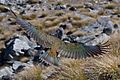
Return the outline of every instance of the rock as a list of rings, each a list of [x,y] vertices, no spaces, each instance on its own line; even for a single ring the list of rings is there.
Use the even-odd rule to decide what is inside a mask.
[[[51,35],[59,38],[60,39],[62,39],[63,34],[64,36],[64,31],[62,27],[59,28],[48,33]]]
[[[105,27],[109,27],[113,28],[113,24],[112,21],[111,21],[109,16],[100,16],[102,17],[98,18],[97,22],[102,26]]]
[[[53,9],[57,10],[61,10],[66,9],[66,5],[58,5]]]
[[[119,17],[120,17],[120,14],[116,15]]]
[[[112,29],[110,28],[104,28],[102,33],[104,33],[108,35],[110,35],[112,33]]]
[[[13,70],[15,71],[20,67],[18,66],[23,66],[23,63],[22,63],[18,61],[14,61],[13,65],[12,66]]]
[[[8,75],[9,76],[14,74],[12,68],[10,67],[5,67],[1,69],[0,70],[0,78],[2,78],[4,76]]]
[[[3,51],[2,50],[3,60],[8,61],[15,59],[17,60],[18,56],[25,55],[25,56],[30,55],[28,56],[32,55],[28,52],[27,51],[25,52],[23,51],[30,49],[35,49],[33,48],[37,46],[36,43],[29,41],[27,37],[18,35],[18,36],[15,37],[14,35],[14,37],[10,39],[5,42],[5,47],[6,47]]]
[[[110,38],[111,37],[105,34],[100,34],[96,36],[95,39],[94,39],[87,43],[88,44],[97,45],[95,44],[103,43],[107,42]]]
[[[117,29],[118,27],[119,29],[118,24],[114,24],[114,28]]]
[[[66,29],[67,25],[65,24],[60,24],[59,28],[60,27],[64,29]]]
[[[69,10],[72,11],[76,11],[76,8],[74,7],[70,7]]]
[[[85,26],[81,28],[80,27],[80,31],[86,32],[94,35],[97,35],[103,32],[104,29],[104,33],[105,32],[107,28],[107,31],[109,30],[108,29],[108,27],[110,32],[109,33],[112,33],[113,33],[114,29],[114,24],[113,23],[108,16],[100,16],[102,17],[98,18],[95,22],[91,23],[87,26]],[[106,31],[107,34],[108,32],[107,33]]]
[[[20,50],[25,49],[23,50],[28,50],[29,48],[33,48],[37,46],[36,43],[30,41],[27,37],[18,35],[16,35],[20,38],[16,39],[15,39],[13,47],[13,50],[20,53],[24,53]]]
[[[13,80],[11,76],[7,75],[4,76],[3,75],[1,80]]]
[[[25,69],[26,69],[30,68],[34,66],[32,62],[23,63],[19,61],[14,61],[13,65],[12,66],[13,71],[14,69],[14,73],[17,73]]]

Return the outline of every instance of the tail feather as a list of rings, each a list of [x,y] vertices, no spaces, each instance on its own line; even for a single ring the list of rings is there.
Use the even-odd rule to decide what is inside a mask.
[[[37,60],[39,64],[46,65],[53,65],[58,66],[60,64],[59,59],[58,57],[54,57],[50,56],[47,52],[42,52],[41,54],[41,50],[39,53],[38,51],[39,57],[38,58],[40,59]],[[33,59],[33,61],[34,61],[34,60]]]

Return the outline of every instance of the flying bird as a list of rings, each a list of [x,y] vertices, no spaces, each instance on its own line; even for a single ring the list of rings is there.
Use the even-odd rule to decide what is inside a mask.
[[[58,61],[58,57],[62,57],[76,59],[82,59],[88,57],[92,57],[97,56],[103,54],[105,54],[109,52],[109,45],[107,43],[95,45],[94,46],[92,45],[86,45],[82,43],[66,43],[58,38],[50,35],[41,30],[37,30],[32,24],[26,21],[19,17],[10,9],[10,11],[14,14],[17,25],[18,24],[27,31],[25,32],[38,43],[42,45],[43,47],[48,48],[49,48],[48,53],[49,54],[45,54],[41,55],[42,60],[47,61],[49,63],[56,65],[58,65],[59,59]]]

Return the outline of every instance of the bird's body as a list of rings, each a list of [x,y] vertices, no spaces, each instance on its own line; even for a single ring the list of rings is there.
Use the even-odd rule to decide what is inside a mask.
[[[22,19],[17,16],[16,15],[16,19],[15,17],[17,23],[23,28],[24,28],[29,36],[33,38],[36,42],[40,44],[44,47],[49,48],[48,53],[45,58],[45,56],[42,57],[42,58],[47,61],[49,62],[49,60],[54,61],[51,63],[55,64],[53,63],[57,61],[53,59],[56,58],[59,56],[70,58],[75,59],[80,59],[84,58],[89,57],[100,54],[104,54],[108,52],[109,48],[107,44],[103,44],[92,46],[91,45],[89,46],[83,44],[77,43],[66,43],[58,38],[50,35],[46,33],[41,30],[38,30],[32,25],[26,21]],[[15,13],[13,12],[12,12],[13,14]]]

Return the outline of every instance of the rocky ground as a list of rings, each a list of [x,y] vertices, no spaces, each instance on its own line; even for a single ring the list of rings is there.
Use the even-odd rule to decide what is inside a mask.
[[[29,22],[35,26],[38,29],[42,30],[47,33],[54,36],[59,38],[64,41],[74,42],[75,41],[83,43],[87,45],[92,44],[104,43],[105,42],[109,40],[110,40],[111,48],[111,52],[108,54],[97,56],[93,58],[89,58],[82,60],[77,60],[67,59],[61,58],[61,65],[58,67],[54,66],[50,66],[46,63],[42,62],[42,65],[40,58],[39,60],[40,54],[36,54],[38,53],[46,53],[45,49],[39,44],[39,45],[32,39],[27,35],[25,31],[21,28],[19,26],[15,21],[12,15],[7,9],[4,5],[0,5],[0,80],[119,80],[120,78],[120,36],[119,38],[120,30],[120,0],[0,0],[0,3],[7,4],[11,5],[11,9],[18,15],[23,19]],[[38,48],[40,52],[37,51]]]

